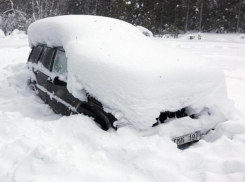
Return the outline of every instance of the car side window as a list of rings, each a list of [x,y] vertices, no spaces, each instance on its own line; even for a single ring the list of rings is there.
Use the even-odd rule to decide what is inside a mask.
[[[31,53],[29,60],[29,62],[37,63],[41,55],[43,48],[42,46],[36,46],[38,47],[34,47]]]
[[[65,55],[65,52],[60,50],[57,50],[54,60],[53,66],[52,68],[52,72],[57,74],[60,75],[65,75],[67,72],[67,59]]]
[[[50,70],[51,63],[55,52],[55,49],[53,48],[46,47],[44,51],[45,53],[42,57],[42,65],[49,70]]]

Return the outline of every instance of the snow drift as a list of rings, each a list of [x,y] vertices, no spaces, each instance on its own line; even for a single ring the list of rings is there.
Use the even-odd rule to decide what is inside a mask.
[[[136,26],[145,36],[149,37],[153,37],[153,33],[151,31],[144,27],[140,26]]]
[[[2,29],[0,29],[0,39],[2,39],[6,36],[5,35]]]
[[[227,99],[225,81],[223,71],[212,64],[206,62],[201,58],[165,46],[161,46],[145,36],[134,26],[125,22],[116,19],[94,16],[78,15],[47,18],[40,20],[31,24],[28,30],[30,48],[39,44],[46,44],[51,47],[58,46],[64,47],[68,61],[68,90],[75,96],[79,98],[77,89],[84,89],[99,101],[119,119],[119,122],[128,121],[139,129],[145,129],[151,127],[156,121],[161,111],[176,111],[182,108],[187,107],[198,110],[203,108],[221,105]]]

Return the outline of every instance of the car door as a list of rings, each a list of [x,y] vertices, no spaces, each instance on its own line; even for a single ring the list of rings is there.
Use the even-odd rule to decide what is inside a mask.
[[[34,72],[36,79],[36,83],[37,93],[40,98],[46,103],[47,101],[47,95],[46,91],[47,87],[47,82],[48,76],[47,76],[39,65],[40,65],[42,61],[45,56],[47,49],[46,47],[42,46],[36,46],[38,47],[34,47],[32,51],[28,61],[32,63],[32,71]]]
[[[43,52],[40,59],[37,72],[37,87],[40,91],[42,94],[42,96],[40,96],[45,103],[48,103],[49,94],[47,90],[47,82],[51,74],[51,72],[50,70],[52,61],[55,51],[55,49],[48,47],[45,46],[43,50]]]
[[[53,110],[57,113],[65,115],[69,115],[73,113],[76,113],[76,106],[80,101],[74,97],[72,95],[67,89],[66,85],[67,85],[66,81],[67,75],[67,59],[65,55],[65,52],[61,49],[57,48],[56,53],[54,57],[51,69],[52,71],[52,78],[50,77],[47,84],[48,92],[52,94],[51,95],[50,99],[48,99],[49,104]]]

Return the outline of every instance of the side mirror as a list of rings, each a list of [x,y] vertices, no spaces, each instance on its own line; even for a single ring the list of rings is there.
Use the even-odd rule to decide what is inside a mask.
[[[64,81],[60,80],[58,76],[56,76],[53,81],[53,83],[54,85],[66,87],[67,85],[68,84]]]

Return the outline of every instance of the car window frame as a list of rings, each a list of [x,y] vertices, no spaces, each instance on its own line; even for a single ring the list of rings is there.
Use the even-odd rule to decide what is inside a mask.
[[[57,49],[46,46],[44,46],[45,52],[44,54],[43,52],[41,59],[40,57],[40,62],[44,68],[51,72],[52,72],[52,68],[54,60],[54,58],[56,54],[56,50]],[[45,67],[47,66],[43,64],[43,62],[45,59],[45,57],[48,52],[49,51],[51,50],[52,52],[53,50],[53,54],[51,58],[49,58],[50,64],[49,63],[49,68]],[[51,49],[49,50],[47,49]]]
[[[55,53],[52,60],[52,65],[51,63],[50,69],[51,73],[56,75],[59,76],[66,76],[68,72],[67,68],[66,71],[66,75],[61,75],[57,73],[53,72],[53,68],[55,60],[55,58],[57,54],[58,51],[61,51],[65,53],[65,52],[64,48],[60,47],[57,47],[55,51]],[[66,61],[67,63],[67,58]]]
[[[44,50],[44,46],[42,45],[38,45],[33,47],[31,52],[28,58],[28,62],[36,64],[38,64],[38,61],[39,63]],[[40,51],[38,56],[37,57],[35,61],[35,58],[32,62],[31,60],[31,57],[33,57],[34,48],[35,49],[39,47],[41,47],[41,51]]]

